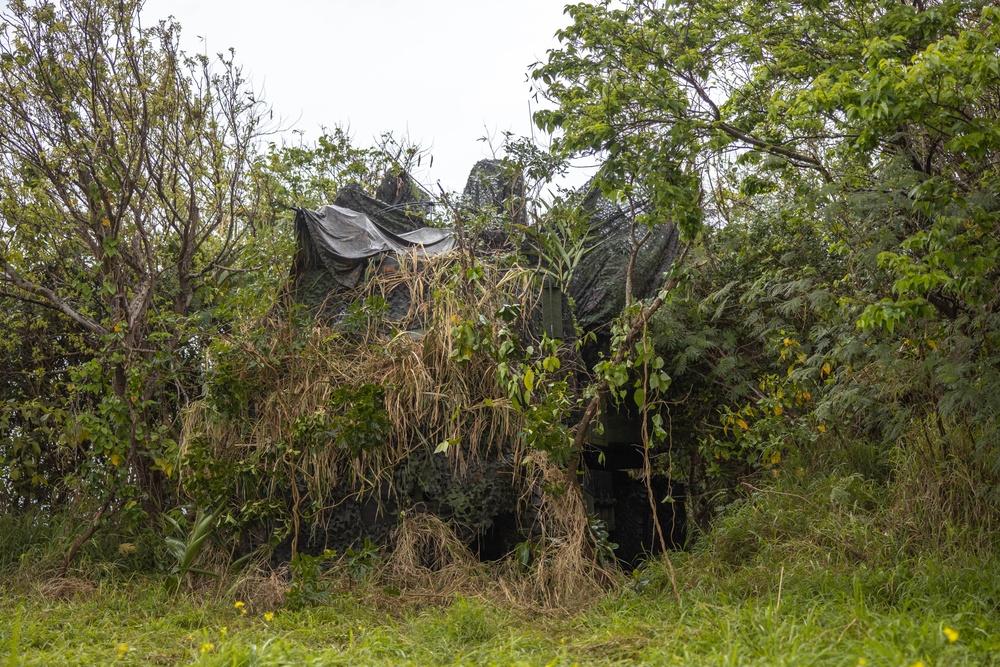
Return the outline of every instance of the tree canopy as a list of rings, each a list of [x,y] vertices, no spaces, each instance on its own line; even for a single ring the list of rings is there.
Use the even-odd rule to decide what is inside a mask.
[[[0,491],[7,501],[61,503],[80,485],[106,500],[117,494],[134,497],[151,510],[176,464],[177,411],[196,386],[204,337],[226,324],[219,298],[245,275],[242,268],[255,259],[249,248],[255,233],[269,226],[253,172],[264,111],[231,59],[188,58],[178,47],[178,27],[172,23],[142,26],[139,2],[66,1],[58,4],[9,2],[0,33],[0,261],[4,298],[15,307],[4,312],[4,347],[18,362],[5,365],[6,385],[2,412],[4,476],[12,482]]]
[[[702,229],[689,279],[654,322],[660,346],[671,350],[678,421],[700,445],[686,444],[692,466],[720,475],[733,460],[751,461],[774,472],[789,450],[816,457],[834,428],[840,439],[872,443],[881,462],[919,435],[927,450],[907,444],[903,458],[919,454],[927,468],[943,465],[957,451],[974,452],[983,488],[994,488],[997,434],[997,271],[1000,68],[1000,10],[991,2],[876,2],[638,1],[570,5],[571,25],[559,33],[561,44],[533,73],[535,84],[556,107],[536,114],[539,126],[557,133],[557,148],[568,154],[589,153],[606,160],[600,179],[608,190],[626,197],[631,187],[652,193],[658,216],[685,223],[689,238]]]

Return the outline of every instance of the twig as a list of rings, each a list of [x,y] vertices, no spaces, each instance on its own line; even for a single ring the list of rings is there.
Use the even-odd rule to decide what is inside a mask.
[[[856,617],[845,627],[838,638],[836,643],[838,643],[842,640],[846,633],[857,621]]]
[[[444,188],[438,182],[438,187],[441,193],[442,199],[455,218],[456,231],[463,264],[466,269],[470,268],[466,256],[467,251],[472,261],[473,268],[475,260],[473,253],[473,249],[466,246],[463,228],[463,220],[461,214],[451,202]]]
[[[92,518],[91,523],[87,531],[77,538],[67,555],[61,568],[57,576],[61,578],[65,576],[72,561],[79,550],[83,545],[97,530],[99,522],[112,503],[114,497],[114,493],[112,490],[102,505]]]
[[[619,363],[623,360],[626,353],[632,346],[647,321],[657,312],[664,302],[663,293],[671,290],[680,282],[677,277],[669,279],[663,286],[660,293],[644,311],[641,317],[632,326],[624,342],[615,353],[612,363]],[[575,452],[581,452],[585,441],[590,423],[596,418],[601,401],[609,389],[608,379],[603,379],[598,384],[594,395],[576,427],[573,446]],[[675,263],[682,265],[693,243],[688,242]],[[575,481],[576,473],[579,464],[578,461],[568,467],[567,474],[569,479]]]
[[[744,481],[739,483],[740,485],[756,492],[787,496],[795,498],[803,501],[816,508],[816,505],[810,499],[802,495],[784,492],[768,489],[761,489],[754,486],[748,482]]]
[[[652,516],[655,533],[659,541],[662,552],[667,563],[672,589],[678,604],[682,603],[677,586],[675,570],[670,559],[658,513],[658,507],[653,493],[651,461],[649,453],[650,447],[650,439],[648,429],[648,416],[649,402],[644,400],[642,408],[642,428],[644,473],[647,492],[647,497]],[[647,392],[648,384],[649,365],[647,360],[643,365],[643,393]],[[647,334],[644,327],[644,339]],[[673,492],[671,484],[671,496]]]

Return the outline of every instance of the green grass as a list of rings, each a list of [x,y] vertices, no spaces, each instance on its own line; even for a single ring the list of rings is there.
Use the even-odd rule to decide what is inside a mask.
[[[335,597],[331,605],[293,613],[278,608],[269,623],[250,599],[248,614],[220,597],[168,596],[160,581],[138,579],[101,585],[62,602],[37,594],[0,596],[0,665],[432,665],[441,664],[496,665],[860,665],[1000,665],[1000,563],[967,561],[962,566],[918,558],[894,568],[844,567],[809,561],[791,562],[777,568],[739,567],[723,571],[704,554],[676,557],[683,601],[678,605],[660,568],[651,570],[652,582],[641,592],[623,589],[579,612],[555,614],[513,609],[481,599],[457,597],[448,604],[405,603],[379,591],[364,589]],[[958,640],[950,642],[944,628],[957,630]]]
[[[333,596],[329,604],[294,612],[279,606],[274,587],[243,585],[243,599],[218,591],[251,581],[229,582],[204,595],[168,595],[163,576],[133,575],[106,559],[80,563],[92,582],[73,594],[57,598],[32,576],[31,565],[47,561],[37,541],[26,541],[26,555],[0,574],[0,665],[199,665],[224,667],[297,665],[607,665],[912,667],[1000,665],[1000,563],[981,531],[955,528],[940,520],[927,532],[884,497],[884,488],[855,476],[831,477],[809,483],[792,481],[734,504],[692,553],[672,554],[682,601],[676,602],[663,562],[646,568],[633,582],[649,580],[644,587],[625,587],[576,610],[545,612],[469,596],[436,601],[413,590],[398,596],[372,582]],[[936,543],[928,535],[951,536]]]

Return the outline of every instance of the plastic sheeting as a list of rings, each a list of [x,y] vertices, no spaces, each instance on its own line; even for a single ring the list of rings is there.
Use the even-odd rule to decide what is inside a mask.
[[[631,229],[631,216],[605,197],[588,183],[589,194],[583,201],[583,208],[589,215],[592,239],[589,245],[591,250],[582,258],[567,289],[575,301],[574,313],[580,326],[586,331],[594,331],[600,337],[605,334],[610,339],[609,325],[624,309],[626,300],[625,289],[628,267],[633,248]],[[674,223],[656,225],[637,254],[632,281],[633,296],[639,300],[653,296],[663,281],[663,274],[670,269],[678,251],[679,231]],[[647,228],[643,227],[636,232],[639,237],[645,234]]]
[[[298,269],[318,268],[317,263],[329,271],[340,285],[349,288],[357,286],[367,259],[386,253],[403,253],[415,251],[418,256],[437,255],[451,250],[456,242],[450,230],[428,227],[423,227],[396,235],[363,213],[339,206],[329,205],[316,210],[297,209],[296,230],[300,240],[300,249],[306,249],[305,265]]]

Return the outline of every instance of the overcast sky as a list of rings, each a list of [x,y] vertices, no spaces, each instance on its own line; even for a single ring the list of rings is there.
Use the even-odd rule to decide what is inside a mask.
[[[504,130],[531,136],[530,110],[536,107],[525,79],[529,66],[558,44],[553,34],[570,21],[562,12],[568,0],[404,0],[147,0],[143,20],[148,25],[172,14],[181,25],[184,49],[213,54],[232,48],[256,88],[290,128],[303,130],[307,139],[316,139],[322,126],[348,125],[357,146],[370,146],[381,132],[392,131],[433,150],[433,169],[416,175],[430,185],[439,179],[446,188],[461,190],[472,164],[492,153],[478,138],[494,134],[498,146]]]

